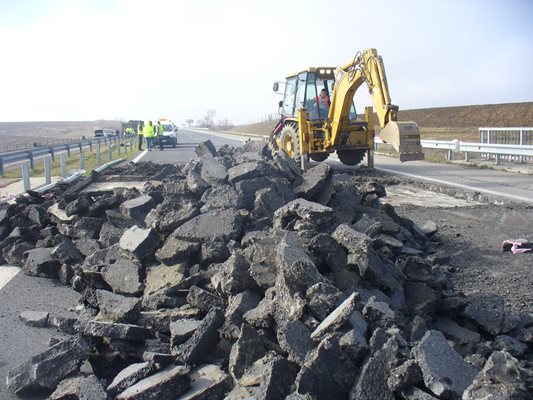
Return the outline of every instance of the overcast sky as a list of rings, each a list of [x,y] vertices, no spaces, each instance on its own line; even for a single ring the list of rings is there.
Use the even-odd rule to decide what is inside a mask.
[[[327,65],[336,66],[350,61],[358,50],[374,46],[384,59],[392,101],[402,109],[533,101],[533,0],[268,0],[0,0],[0,121],[30,121],[171,118],[180,125],[186,118],[199,119],[206,115],[208,109],[216,110],[216,119],[226,119],[236,124],[245,123],[276,113],[280,96],[273,93],[272,84],[287,74],[309,66]],[[365,89],[361,88],[356,105],[371,104]]]

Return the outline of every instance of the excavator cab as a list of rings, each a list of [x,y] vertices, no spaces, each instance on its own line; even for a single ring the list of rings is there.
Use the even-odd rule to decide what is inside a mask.
[[[297,118],[298,110],[305,107],[307,120],[327,120],[331,103],[331,98],[334,88],[334,76],[333,72],[334,68],[329,67],[327,68],[310,68],[293,76],[289,76],[285,83],[284,97],[280,104],[280,110],[283,118]],[[353,102],[350,111],[350,119],[357,119],[357,114]],[[280,89],[276,81],[274,91]]]

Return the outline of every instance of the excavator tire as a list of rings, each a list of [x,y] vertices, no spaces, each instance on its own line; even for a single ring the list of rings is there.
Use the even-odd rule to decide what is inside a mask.
[[[301,151],[298,136],[298,128],[296,124],[288,122],[282,129],[280,133],[280,149],[282,149],[292,158],[297,162],[300,162],[301,156]]]
[[[365,150],[364,149],[360,149],[358,150],[337,150],[337,154],[341,162],[346,165],[353,166],[359,164],[364,158],[365,154]]]
[[[326,160],[329,156],[329,153],[325,152],[321,153],[317,153],[309,154],[310,158],[313,160],[317,162],[321,162]]]

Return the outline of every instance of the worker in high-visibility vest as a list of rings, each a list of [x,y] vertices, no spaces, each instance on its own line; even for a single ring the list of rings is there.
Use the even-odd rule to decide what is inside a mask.
[[[142,121],[141,120],[137,128],[138,142],[138,150],[140,151],[144,150],[142,148],[143,139],[144,135],[143,134],[144,126],[144,122]]]
[[[144,127],[143,131],[143,135],[146,140],[147,146],[148,151],[153,151],[154,149],[154,140],[155,132],[154,127],[152,123],[152,121],[148,121],[148,122]]]
[[[159,144],[160,150],[161,151],[163,150],[163,146],[164,132],[163,126],[162,126],[160,121],[158,121],[156,127],[155,125],[156,130],[157,140]]]

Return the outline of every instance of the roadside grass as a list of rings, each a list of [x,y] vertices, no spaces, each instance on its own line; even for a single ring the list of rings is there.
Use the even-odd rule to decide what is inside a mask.
[[[466,142],[476,143],[479,142],[479,132],[477,128],[429,128],[420,128],[420,134],[422,140],[439,140],[450,141],[456,139]]]
[[[91,153],[88,149],[84,149],[84,166],[85,174],[89,174],[93,170],[99,166],[118,158],[117,150],[114,148],[111,160],[108,154],[108,146],[102,146],[100,150],[100,164],[97,163],[96,145]],[[66,168],[68,176],[72,171],[80,170],[80,156],[79,152],[72,152],[70,157],[66,157]],[[22,167],[15,167],[11,168],[6,168],[4,175],[1,179],[10,180],[18,180],[22,179]],[[40,177],[44,177],[44,159],[39,159],[34,162],[34,169],[30,169],[30,178]],[[51,176],[61,176],[61,169],[60,156],[56,155],[55,160],[51,161]],[[120,146],[121,153],[120,158],[125,158],[137,152],[136,145],[132,146]]]

